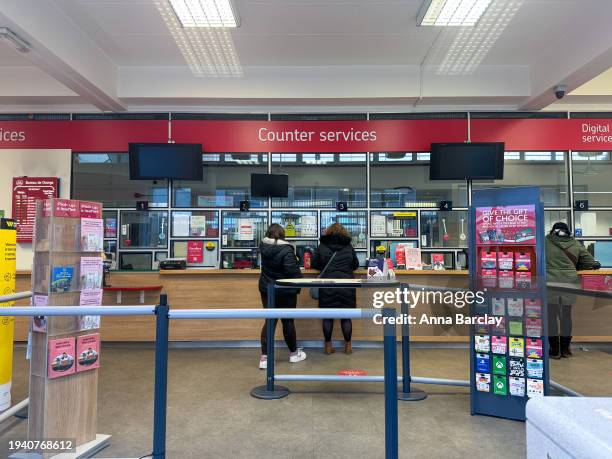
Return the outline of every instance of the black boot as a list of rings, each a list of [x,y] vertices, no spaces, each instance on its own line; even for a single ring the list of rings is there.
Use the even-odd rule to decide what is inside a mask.
[[[572,337],[571,336],[567,337],[564,336],[560,337],[560,349],[561,357],[568,358],[573,355],[571,349],[570,350],[570,345]]]
[[[549,338],[549,354],[550,358],[554,359],[558,359],[557,360],[561,358],[560,349],[560,338],[557,336],[552,336],[550,337]]]

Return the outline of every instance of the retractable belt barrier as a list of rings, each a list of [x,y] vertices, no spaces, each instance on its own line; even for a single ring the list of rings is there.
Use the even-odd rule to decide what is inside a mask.
[[[83,306],[0,307],[0,316],[60,316],[83,315],[118,316],[156,316],[155,371],[154,404],[153,451],[150,456],[154,459],[166,459],[166,423],[169,320],[174,319],[265,319],[267,323],[267,345],[268,365],[265,385],[254,388],[251,393],[255,398],[276,399],[289,395],[289,389],[274,384],[275,381],[362,382],[383,382],[385,397],[385,458],[390,459],[398,458],[398,413],[397,400],[422,400],[428,396],[425,392],[411,387],[411,382],[427,384],[469,387],[469,381],[448,379],[414,377],[410,376],[409,333],[408,324],[402,324],[402,376],[397,376],[397,357],[396,326],[385,320],[383,327],[384,339],[384,376],[294,375],[274,375],[274,319],[290,318],[297,319],[319,319],[332,318],[367,319],[376,314],[381,314],[381,310],[367,309],[324,309],[314,308],[288,309],[274,308],[274,294],[268,295],[267,309],[169,309],[166,294],[161,294],[159,305]],[[399,285],[401,289],[407,289],[409,285],[396,282],[365,282],[328,285],[322,283],[304,283],[294,282],[283,285],[268,284],[269,291],[274,293],[276,289],[303,287],[335,288],[386,287]],[[0,297],[0,303],[32,297],[30,291]],[[567,395],[580,396],[577,392],[551,381],[551,385]],[[395,308],[382,308],[382,315],[387,318],[396,315]],[[408,305],[402,302],[400,311],[404,314],[408,312]],[[412,288],[433,289],[429,286],[412,285]],[[398,393],[397,382],[402,383],[402,390]]]

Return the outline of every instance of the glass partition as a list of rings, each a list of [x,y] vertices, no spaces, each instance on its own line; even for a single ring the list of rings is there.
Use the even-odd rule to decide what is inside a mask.
[[[589,240],[580,241],[584,246],[591,254],[595,259],[601,263],[602,268],[612,268],[612,240],[601,240],[597,241]]]
[[[317,238],[318,234],[317,211],[273,211],[271,214],[271,223],[276,223],[281,225],[285,230],[285,234],[288,239],[295,238]]]
[[[178,180],[173,182],[173,207],[229,207],[238,208],[241,201],[249,200],[251,208],[266,207],[268,203],[267,198],[254,198],[250,196],[251,173],[268,173],[268,155],[264,153],[251,154],[237,153],[233,154],[225,153],[204,153],[203,158],[203,181],[182,181]]]
[[[453,205],[457,207],[467,206],[467,186],[465,181],[429,181],[429,153],[394,152],[396,153],[370,153],[370,207],[376,208],[387,207],[418,207],[418,203],[437,203],[443,200],[453,201]]]
[[[473,189],[514,186],[539,186],[541,190],[541,199],[545,206],[569,206],[567,171],[567,152],[535,151],[517,152],[505,152],[504,159],[504,180],[477,181],[473,182]]]
[[[469,235],[468,220],[467,211],[438,211],[420,210],[421,247],[467,247]]]
[[[102,216],[104,224],[104,238],[117,238],[118,222],[118,212],[113,210],[104,210]]]
[[[321,211],[321,217],[320,234],[323,235],[326,228],[335,223],[340,223],[345,227],[351,236],[353,248],[366,249],[367,231],[367,216],[366,211],[349,211],[345,212],[329,211]]]
[[[260,267],[260,257],[257,249],[247,250],[249,251],[241,251],[221,252],[221,265],[223,269],[254,269]]]
[[[168,236],[169,232],[168,223],[168,211],[121,211],[121,215],[120,248],[166,248],[168,245]]]
[[[252,212],[222,211],[222,248],[241,248],[248,247],[257,248],[265,235],[268,225],[268,216],[267,212]]]
[[[183,237],[187,238],[198,237],[219,237],[219,224],[217,211],[172,211],[172,220],[171,233],[172,237]]]
[[[612,183],[610,179],[612,176],[612,163],[611,152],[572,152],[573,186],[574,200],[588,200],[590,206],[612,206]]]
[[[335,207],[337,202],[346,202],[349,208],[366,207],[366,153],[284,153],[272,155],[272,172],[289,174],[289,193],[288,198],[272,198],[272,207],[316,208]]]
[[[545,210],[544,215],[544,230],[546,234],[551,230],[554,223],[559,222],[563,222],[567,224],[571,227],[570,216],[570,210]]]
[[[152,266],[153,256],[152,252],[121,252],[119,260],[119,269],[122,270],[145,271],[152,271]]]
[[[106,207],[127,207],[136,208],[136,201],[148,201],[149,207],[168,207],[168,180],[129,180],[129,153],[74,153],[72,157],[72,199],[86,200],[100,202]]]
[[[612,211],[605,211],[599,210],[595,211],[592,210],[588,211],[576,211],[574,215],[575,217],[575,233],[577,236],[588,237],[612,237]]]
[[[455,269],[455,252],[421,252],[423,267],[429,269],[434,269],[442,267],[445,269]]]
[[[370,219],[370,233],[372,237],[418,238],[418,229],[417,210],[414,211],[397,211],[375,212],[371,212]]]
[[[194,267],[216,267],[219,259],[219,245],[217,240],[192,240],[188,241],[182,240],[176,240],[171,242],[171,257],[176,258],[183,258],[187,259],[187,266]]]

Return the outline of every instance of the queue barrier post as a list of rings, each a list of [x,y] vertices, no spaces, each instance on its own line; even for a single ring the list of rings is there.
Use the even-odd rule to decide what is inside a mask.
[[[385,459],[398,459],[398,401],[397,378],[397,354],[396,331],[395,325],[386,319],[383,328],[384,336],[383,340],[384,344],[384,383],[385,405]],[[391,308],[383,308],[383,318],[395,317],[396,311]]]
[[[417,388],[411,387],[412,378],[410,368],[410,343],[409,324],[405,320],[401,327],[402,333],[401,343],[402,361],[402,391],[399,392],[398,399],[404,401],[418,401],[423,400],[428,397],[426,392]],[[409,288],[407,283],[400,284],[401,298],[401,309],[402,317],[407,317],[409,310],[404,294]]]
[[[275,376],[274,368],[275,360],[274,350],[275,327],[278,320],[270,318],[266,320],[266,351],[267,357],[266,380],[266,384],[262,386],[258,386],[252,389],[250,395],[259,399],[270,400],[279,399],[288,396],[290,391],[287,387],[274,384]],[[274,282],[270,281],[267,285],[267,300],[266,309],[275,309],[276,286]]]
[[[160,294],[160,304],[156,308],[156,333],[155,356],[155,375],[154,398],[154,419],[153,448],[152,459],[165,459],[166,455],[166,450],[167,390],[168,358],[169,318],[168,313],[167,294]]]

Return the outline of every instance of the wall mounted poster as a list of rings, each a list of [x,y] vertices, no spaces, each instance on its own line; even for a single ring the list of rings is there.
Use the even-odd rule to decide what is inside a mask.
[[[13,180],[13,188],[12,216],[16,220],[17,228],[17,242],[31,243],[33,238],[36,209],[36,201],[59,197],[59,178],[55,177],[15,177]]]
[[[316,216],[312,215],[304,215],[300,217],[301,233],[301,237],[317,237],[317,220]]]
[[[79,372],[99,368],[100,350],[100,335],[97,333],[79,336],[76,339],[76,350],[77,362],[76,371]]]
[[[476,228],[477,242],[481,245],[498,245],[502,244],[511,245],[535,245],[536,241],[536,218],[535,205],[516,205],[512,206],[503,206],[481,207],[476,207]]]
[[[254,223],[252,219],[244,218],[240,218],[238,221],[238,241],[250,241],[254,240]]]
[[[48,377],[51,379],[75,373],[76,368],[75,363],[75,338],[73,337],[66,338],[52,339],[48,341]]]

